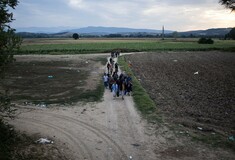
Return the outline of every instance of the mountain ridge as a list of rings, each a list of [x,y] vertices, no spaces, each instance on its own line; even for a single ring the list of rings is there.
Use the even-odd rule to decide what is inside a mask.
[[[87,27],[79,28],[57,27],[47,27],[43,29],[44,28],[38,27],[31,27],[19,30],[20,29],[16,30],[18,35],[23,35],[23,37],[31,37],[29,36],[36,37],[34,36],[42,37],[40,36],[47,37],[56,37],[54,36],[63,37],[71,37],[73,33],[77,33],[82,36],[98,36],[123,37],[127,36],[144,37],[160,37],[162,33],[162,30],[146,29],[136,29],[132,28],[116,27],[89,26]],[[219,37],[223,37],[227,34],[229,33],[232,28],[209,28],[211,29],[201,30],[197,30],[181,32],[173,33],[177,31],[166,30],[164,31],[165,35],[169,37],[170,36],[176,35],[179,37],[198,37],[202,36]],[[44,31],[39,31],[42,30]]]
[[[16,28],[16,32],[18,33],[20,32],[39,33],[47,33],[47,34],[63,32],[75,33],[76,32],[81,34],[82,33],[86,34],[93,33],[113,34],[122,33],[130,33],[137,32],[156,33],[161,33],[162,31],[163,30],[147,29],[139,29],[123,27],[111,27],[93,26],[87,26],[89,27],[76,28],[68,27],[68,29],[65,28],[67,27],[32,27],[20,28]],[[165,33],[171,33],[174,31],[169,30],[165,30]]]

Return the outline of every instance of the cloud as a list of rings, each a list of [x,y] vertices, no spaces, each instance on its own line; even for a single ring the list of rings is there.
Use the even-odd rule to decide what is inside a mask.
[[[88,9],[88,6],[85,1],[81,0],[69,0],[68,5],[73,8],[78,9]]]
[[[92,19],[101,20],[104,24],[111,26],[115,26],[119,23],[123,25],[123,22],[126,22],[135,17],[136,13],[140,7],[138,3],[133,3],[133,0],[131,1],[126,1],[122,0],[115,2],[106,0],[102,0],[98,3],[94,3],[94,1],[90,0],[85,1],[77,0],[70,0],[68,4],[69,7],[73,9],[82,14],[81,16],[85,16],[88,14],[91,16],[96,17]]]
[[[229,14],[227,10],[221,9],[223,8],[219,5],[213,5],[211,6],[210,0],[206,1],[206,5],[200,5],[198,4],[194,5],[195,2],[190,1],[187,3],[178,4],[178,6],[173,5],[169,5],[170,1],[168,0],[164,4],[158,5],[154,5],[143,10],[142,11],[142,17],[145,17],[145,19],[148,19],[148,22],[156,21],[161,24],[164,25],[170,29],[179,31],[188,30],[205,29],[215,27],[227,27],[235,24],[235,18],[233,14]],[[225,14],[226,16],[228,18],[225,18]],[[155,24],[159,26],[156,22]],[[233,22],[231,21],[234,20]],[[227,25],[222,25],[225,24]]]
[[[17,19],[14,23],[15,26],[48,26],[46,27],[63,26],[81,27],[92,26],[106,26],[121,27],[144,28],[161,29],[162,25],[164,25],[169,29],[181,31],[181,30],[204,29],[215,27],[226,27],[235,26],[234,14],[231,14],[229,10],[224,9],[218,2],[218,0],[164,0],[114,0],[62,0],[23,0],[14,12],[15,18]]]

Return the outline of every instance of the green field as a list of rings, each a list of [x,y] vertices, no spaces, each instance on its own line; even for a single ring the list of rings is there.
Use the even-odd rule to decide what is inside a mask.
[[[123,52],[132,52],[153,51],[195,51],[221,50],[230,51],[235,51],[235,40],[215,40],[215,44],[198,44],[197,41],[199,39],[168,39],[164,40],[156,39],[108,39],[99,38],[101,39],[81,39],[77,40],[69,39],[24,39],[21,47],[20,54],[72,54],[95,53],[107,53],[115,49],[119,49]]]

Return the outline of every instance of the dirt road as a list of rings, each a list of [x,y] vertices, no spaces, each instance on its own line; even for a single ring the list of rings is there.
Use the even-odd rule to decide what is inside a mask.
[[[6,81],[10,83],[11,94],[17,98],[15,103],[17,108],[16,118],[13,120],[9,120],[9,123],[14,125],[17,129],[35,138],[34,142],[41,137],[51,139],[55,143],[46,145],[34,144],[33,140],[31,146],[22,149],[24,155],[28,153],[37,153],[35,157],[44,156],[40,159],[53,160],[123,160],[133,159],[134,160],[193,160],[204,159],[209,160],[224,159],[233,160],[235,156],[234,151],[226,149],[213,147],[197,141],[192,141],[189,135],[193,135],[198,130],[193,130],[169,123],[168,121],[157,124],[147,124],[136,110],[131,96],[125,96],[123,101],[120,96],[114,100],[109,90],[105,90],[102,102],[78,103],[68,104],[55,103],[54,98],[61,99],[67,97],[67,99],[81,91],[71,92],[67,92],[76,89],[83,84],[84,90],[94,89],[106,68],[99,62],[95,61],[97,57],[93,55],[38,55],[34,56],[30,55],[16,57],[17,61],[23,63],[18,63],[13,69],[9,77]],[[51,104],[43,109],[29,101],[44,95]],[[148,60],[145,61],[146,56],[141,57],[142,53],[140,56],[132,56],[136,58],[140,57],[140,59],[130,59],[135,66],[141,67],[145,64],[149,64]],[[89,73],[86,83],[80,83],[82,74],[84,69]],[[161,54],[156,58],[152,58],[150,62],[154,61],[165,54]],[[168,83],[164,79],[157,82],[167,83],[168,88],[171,83]],[[54,75],[55,79],[47,79],[47,75]],[[161,108],[161,102],[166,102],[160,99],[157,104]],[[176,59],[169,58],[174,65]],[[19,95],[22,95],[28,99],[22,99]],[[163,65],[166,70],[169,65]],[[154,65],[150,64],[151,68],[155,69]],[[180,59],[180,55],[177,60],[178,64]],[[153,76],[156,74],[146,74]],[[65,74],[67,77],[65,82]],[[165,87],[162,91],[166,91]],[[212,136],[216,136],[215,132]]]
[[[64,155],[64,159],[81,160],[79,159],[96,160],[118,160],[125,159],[144,160],[142,159],[151,160],[155,160],[156,156],[154,153],[153,143],[154,136],[150,135],[151,130],[146,130],[147,123],[143,120],[141,118],[134,107],[132,96],[126,96],[123,101],[120,97],[113,99],[111,92],[107,89],[104,94],[104,98],[102,102],[98,103],[78,104],[66,108],[58,106],[47,108],[37,108],[34,106],[19,106],[17,118],[9,122],[12,124],[19,130],[25,132],[30,135],[34,135],[36,134],[53,140],[55,145],[59,150],[60,154]],[[105,69],[104,68],[100,68],[101,72]]]

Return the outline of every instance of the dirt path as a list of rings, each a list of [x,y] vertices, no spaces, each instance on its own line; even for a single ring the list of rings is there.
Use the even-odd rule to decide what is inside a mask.
[[[54,140],[54,144],[67,159],[78,160],[82,159],[93,160],[124,160],[128,159],[141,160],[156,160],[156,156],[154,153],[153,137],[148,134],[149,130],[146,130],[147,123],[143,120],[141,118],[134,107],[132,96],[126,96],[124,100],[120,98],[113,99],[111,92],[109,90],[105,90],[103,101],[99,103],[79,104],[65,108],[59,106],[50,108],[37,108],[34,106],[19,106],[18,115],[15,119],[10,121],[17,129],[31,135],[38,134],[44,137]],[[104,67],[99,69],[104,71]]]

